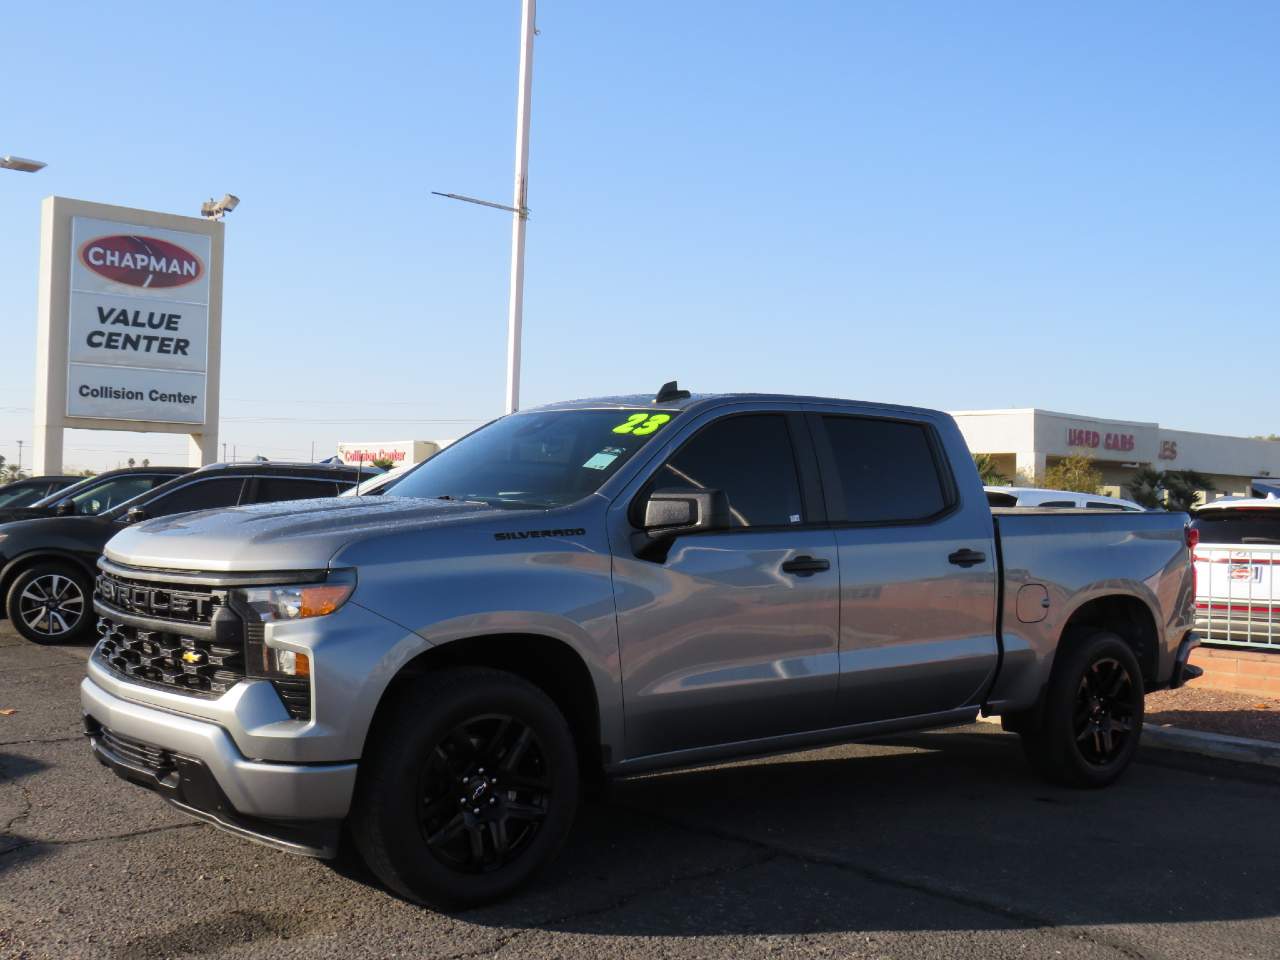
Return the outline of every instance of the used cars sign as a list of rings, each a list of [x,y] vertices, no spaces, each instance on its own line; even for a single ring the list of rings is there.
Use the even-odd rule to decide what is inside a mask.
[[[97,274],[109,280],[130,286],[148,288],[183,286],[199,279],[205,270],[199,256],[176,243],[155,236],[127,235],[109,235],[88,241],[80,248],[80,258],[84,265]]]

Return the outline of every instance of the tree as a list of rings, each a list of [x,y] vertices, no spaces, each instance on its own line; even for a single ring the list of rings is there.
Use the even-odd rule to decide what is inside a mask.
[[[999,486],[1008,485],[1009,481],[999,470],[993,456],[983,453],[973,454],[973,459],[983,485]]]
[[[15,464],[6,464],[4,456],[0,456],[0,483],[6,483],[22,479],[28,474],[20,470]]]
[[[1166,493],[1166,508],[1172,511],[1188,512],[1200,501],[1200,491],[1213,489],[1209,478],[1193,470],[1170,471],[1164,472],[1161,478],[1162,485]]]
[[[388,458],[379,458],[371,461],[372,465],[381,469],[386,470],[392,469],[395,465],[394,461]]]
[[[142,464],[143,467],[145,468],[150,466],[150,462],[149,459],[143,459]]]
[[[1104,478],[1091,458],[1082,454],[1073,454],[1063,458],[1045,471],[1042,484],[1045,488],[1091,494],[1097,494]]]
[[[136,464],[135,458],[131,457],[127,461],[127,466],[130,468],[134,468]]]
[[[1150,466],[1144,466],[1138,470],[1128,484],[1131,499],[1149,509],[1159,508],[1163,506],[1163,475]]]
[[[1280,435],[1273,433],[1265,435],[1255,435],[1252,439],[1260,439],[1270,441],[1280,441]]]

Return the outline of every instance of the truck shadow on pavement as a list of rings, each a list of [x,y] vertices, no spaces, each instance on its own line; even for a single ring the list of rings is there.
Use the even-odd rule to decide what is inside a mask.
[[[1158,759],[1136,764],[1121,782],[1104,791],[1076,791],[1046,785],[1031,773],[1013,736],[963,731],[915,735],[884,742],[626,781],[612,785],[607,801],[587,805],[562,858],[531,890],[511,901],[464,913],[470,923],[505,927],[528,926],[617,935],[799,934],[827,930],[918,930],[1178,922],[1276,917],[1280,906],[1280,832],[1275,829],[1276,784],[1187,771]],[[1228,814],[1216,828],[1204,826],[1212,810]]]

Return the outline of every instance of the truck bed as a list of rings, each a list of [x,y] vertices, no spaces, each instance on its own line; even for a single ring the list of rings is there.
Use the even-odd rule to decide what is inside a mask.
[[[1035,700],[1047,675],[1063,627],[1078,609],[1105,596],[1127,594],[1142,605],[1129,611],[1134,618],[1147,617],[1151,635],[1148,668],[1153,679],[1165,677],[1171,668],[1172,635],[1180,636],[1192,627],[1188,613],[1192,608],[1182,594],[1191,588],[1187,574],[1186,514],[1163,512],[1136,513],[1076,509],[993,508],[1003,576],[1000,601],[1001,669],[987,707],[992,713]]]

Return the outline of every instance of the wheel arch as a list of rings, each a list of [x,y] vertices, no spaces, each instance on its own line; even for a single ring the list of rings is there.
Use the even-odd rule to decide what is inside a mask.
[[[537,633],[495,633],[463,637],[436,645],[418,654],[402,666],[383,690],[366,735],[366,743],[378,728],[394,693],[408,683],[428,673],[454,667],[477,666],[514,673],[543,690],[563,712],[572,732],[579,756],[579,766],[585,778],[599,777],[608,761],[603,744],[600,706],[595,683],[586,661],[574,647],[561,639]]]
[[[0,608],[4,607],[9,590],[15,578],[24,571],[35,565],[46,562],[65,562],[83,573],[89,579],[91,587],[97,571],[73,552],[54,549],[38,549],[21,554],[8,562],[0,571]]]
[[[1072,611],[1061,628],[1055,653],[1055,663],[1072,643],[1097,630],[1108,630],[1120,636],[1133,651],[1148,687],[1155,683],[1158,676],[1160,636],[1155,615],[1147,602],[1132,594],[1109,594],[1090,598]]]

